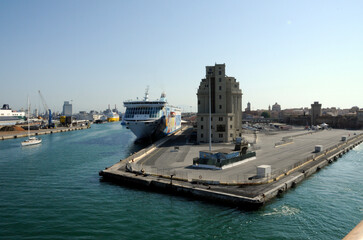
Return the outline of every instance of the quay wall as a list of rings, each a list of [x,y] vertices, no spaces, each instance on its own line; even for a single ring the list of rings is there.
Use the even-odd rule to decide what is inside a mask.
[[[294,187],[305,179],[309,177],[324,167],[332,163],[337,160],[345,154],[363,142],[363,135],[361,134],[355,138],[343,144],[338,150],[331,154],[325,157],[320,158],[319,160],[315,160],[307,166],[304,167],[300,170],[291,174],[290,176],[280,180],[281,181],[277,181],[278,185],[268,190],[261,195],[264,199],[265,202],[272,199],[277,196],[285,192],[289,189]]]
[[[164,179],[151,179],[147,176],[141,175],[136,175],[131,173],[125,172],[120,173],[116,174],[106,171],[100,171],[99,175],[103,177],[103,179],[116,183],[123,185],[140,188],[153,191],[190,197],[199,199],[215,203],[220,203],[226,205],[238,206],[240,207],[245,206],[252,207],[250,206],[257,207],[263,205],[264,199],[260,196],[253,198],[248,197],[234,194],[224,193],[215,190],[199,188],[198,186],[188,186],[179,181],[172,181]]]
[[[250,191],[253,192],[262,185],[264,190],[253,197],[249,194],[240,193],[235,191],[233,195],[219,189],[228,188],[228,185],[220,185],[216,188],[207,184],[194,184],[187,181],[183,181],[175,179],[168,179],[151,175],[125,171],[126,165],[126,161],[123,160],[109,168],[99,172],[99,174],[105,180],[134,187],[140,187],[149,190],[183,195],[215,203],[219,203],[241,207],[253,208],[261,206],[270,200],[292,188],[322,168],[332,163],[355,147],[363,142],[363,133],[345,142],[340,143],[333,149],[313,158],[301,166],[298,166],[289,173],[285,172],[284,177],[274,178],[272,182],[259,184],[253,186],[249,186]]]
[[[83,127],[76,127],[68,128],[56,129],[38,130],[35,133],[34,130],[30,134],[30,136],[36,136],[40,135],[51,134],[55,133],[72,131],[81,130],[90,128],[90,126],[85,126]],[[26,131],[23,133],[10,134],[4,135],[0,136],[0,140],[16,139],[17,138],[28,137],[28,135]]]

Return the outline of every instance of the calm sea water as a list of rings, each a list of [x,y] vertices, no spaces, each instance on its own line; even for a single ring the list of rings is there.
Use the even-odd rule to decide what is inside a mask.
[[[358,146],[333,164],[323,169],[281,197],[276,199],[257,211],[248,212],[233,208],[215,205],[180,197],[131,189],[99,181],[98,171],[138,150],[140,146],[134,145],[134,137],[130,131],[124,128],[118,122],[100,125],[92,125],[92,129],[42,136],[43,144],[32,147],[20,147],[20,143],[23,139],[0,141],[0,239],[341,239],[363,219],[363,145]]]

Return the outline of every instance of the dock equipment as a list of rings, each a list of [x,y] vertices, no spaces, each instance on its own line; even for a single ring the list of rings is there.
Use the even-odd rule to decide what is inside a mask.
[[[46,113],[48,116],[48,128],[54,128],[54,123],[52,123],[52,116],[51,109],[49,109],[43,96],[40,91],[39,89],[38,92],[40,96],[42,103]]]

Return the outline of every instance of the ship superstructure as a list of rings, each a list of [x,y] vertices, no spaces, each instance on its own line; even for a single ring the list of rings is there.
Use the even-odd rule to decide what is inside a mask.
[[[25,112],[20,112],[14,111],[10,108],[8,104],[4,104],[2,108],[0,110],[0,125],[2,125],[6,123],[4,122],[14,123],[18,121],[23,121],[25,118]]]
[[[111,110],[110,105],[109,105],[107,110],[105,111],[105,115],[107,119],[108,122],[112,122],[119,121],[120,119],[120,117],[118,111],[116,107],[116,106],[115,104],[115,108]]]
[[[154,101],[150,101],[148,95],[148,89],[146,89],[145,96],[143,100],[138,100],[134,101],[132,100],[123,102],[125,107],[126,107],[126,111],[124,116],[124,120],[127,127],[136,135],[138,140],[139,139],[157,137],[164,135],[168,135],[175,132],[181,128],[181,111],[179,108],[168,105],[165,93],[162,93],[160,99]]]

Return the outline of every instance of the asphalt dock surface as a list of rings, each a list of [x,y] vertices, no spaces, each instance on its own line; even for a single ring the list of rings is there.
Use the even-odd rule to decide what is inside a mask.
[[[234,205],[241,207],[248,206],[259,206],[296,185],[304,179],[335,160],[363,141],[363,131],[343,130],[337,129],[314,131],[299,129],[287,131],[272,131],[247,134],[242,135],[252,144],[250,150],[256,151],[256,158],[244,161],[240,165],[221,170],[203,169],[192,166],[193,158],[199,157],[199,151],[205,151],[209,149],[209,144],[194,145],[190,139],[192,128],[184,128],[180,133],[162,139],[145,149],[100,172],[104,180],[134,186],[171,193],[178,193],[211,201]],[[256,167],[260,165],[271,165],[272,171],[271,176],[264,178],[257,178],[257,172]],[[213,145],[212,150],[224,148],[234,149],[234,144],[217,143]],[[321,145],[323,149],[320,153],[315,152],[315,145]],[[342,141],[342,136],[346,137],[346,141]]]

